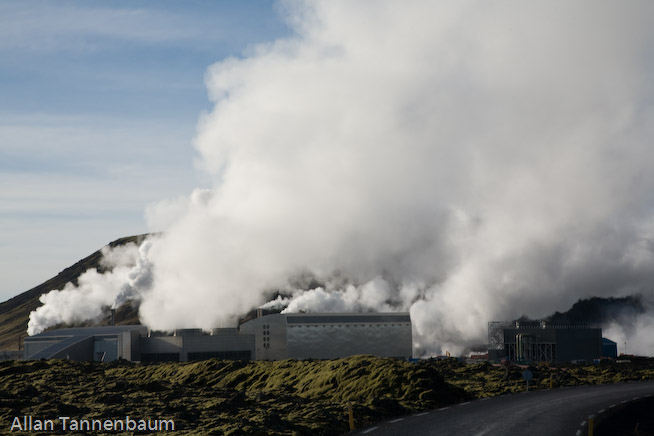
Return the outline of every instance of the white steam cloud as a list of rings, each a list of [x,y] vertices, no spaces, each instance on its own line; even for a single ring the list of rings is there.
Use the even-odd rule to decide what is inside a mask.
[[[112,248],[107,246],[102,249],[102,266],[111,268],[111,271],[101,274],[94,269],[89,269],[79,277],[77,287],[70,282],[61,290],[54,290],[42,295],[39,300],[44,304],[31,312],[27,331],[29,335],[38,334],[46,328],[61,323],[71,324],[88,320],[96,320],[104,316],[104,308],[117,308],[127,301],[140,300],[141,293],[149,289],[152,283],[152,266],[146,257],[151,246],[151,241],[146,241],[139,247],[132,243]]]
[[[296,36],[256,47],[246,57],[226,59],[210,67],[205,80],[216,108],[201,119],[196,144],[202,168],[215,179],[212,189],[196,191],[188,200],[169,201],[147,209],[149,222],[169,224],[141,259],[150,272],[141,292],[136,281],[123,293],[122,282],[106,292],[81,279],[77,292],[88,295],[88,306],[113,304],[120,296],[140,298],[140,318],[150,328],[209,327],[233,323],[239,315],[272,299],[274,290],[286,291],[274,303],[292,310],[410,310],[416,344],[432,353],[485,341],[487,321],[514,318],[523,314],[537,318],[569,307],[580,297],[652,293],[654,278],[654,147],[654,95],[651,78],[654,73],[654,4],[648,1],[508,2],[361,1],[326,0],[283,3]],[[69,295],[66,290],[45,295],[36,326],[46,324]],[[316,284],[298,286],[295,277],[312,276]],[[639,352],[654,354],[652,342],[643,341]]]

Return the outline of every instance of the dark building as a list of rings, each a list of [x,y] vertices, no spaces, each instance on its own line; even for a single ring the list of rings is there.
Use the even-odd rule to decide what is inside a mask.
[[[585,324],[573,324],[551,325],[543,321],[518,321],[510,323],[502,322],[489,322],[489,360],[495,360],[508,359],[512,361],[525,362],[580,362],[591,363],[602,356],[602,333],[600,328],[594,328]]]
[[[609,358],[617,358],[617,343],[611,340],[606,338],[602,338],[602,357]]]

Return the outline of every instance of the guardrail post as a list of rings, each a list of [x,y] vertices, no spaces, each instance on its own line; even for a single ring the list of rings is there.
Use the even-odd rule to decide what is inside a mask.
[[[355,429],[353,411],[352,403],[353,402],[349,401],[347,403],[349,419],[349,425],[350,431],[354,430]]]
[[[590,415],[588,419],[588,436],[593,436],[594,426],[594,415]]]

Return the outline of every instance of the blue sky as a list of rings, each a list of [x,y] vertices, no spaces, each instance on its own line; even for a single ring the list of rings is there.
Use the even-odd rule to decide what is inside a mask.
[[[0,302],[32,288],[115,238],[148,231],[143,213],[149,203],[190,194],[191,189],[208,183],[194,165],[193,141],[199,116],[211,108],[203,79],[209,65],[230,56],[240,57],[258,43],[265,43],[290,34],[280,8],[271,1],[110,1],[94,2],[72,1],[0,1]]]

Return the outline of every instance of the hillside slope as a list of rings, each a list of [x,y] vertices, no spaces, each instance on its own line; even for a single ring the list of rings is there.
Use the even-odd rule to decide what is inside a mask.
[[[0,304],[0,350],[19,350],[19,341],[25,336],[30,312],[42,305],[39,299],[41,295],[52,290],[61,290],[69,282],[75,283],[80,275],[90,269],[94,268],[99,271],[103,271],[100,262],[102,256],[101,251],[99,250],[60,272],[56,276],[37,286]],[[128,307],[122,307],[117,311],[116,322],[120,324],[138,324],[138,319],[135,312]],[[107,245],[114,247],[127,244],[131,242],[138,244],[148,235],[136,235],[118,239]]]
[[[637,316],[646,312],[646,308],[640,295],[631,295],[626,297],[616,298],[611,297],[607,298],[594,297],[587,299],[579,300],[567,311],[562,313],[556,312],[547,318],[547,321],[553,324],[582,323],[598,324],[600,325],[615,322],[625,323],[634,320]]]

